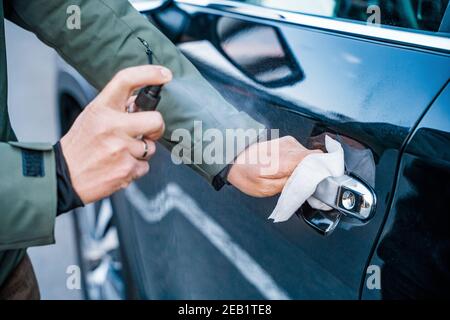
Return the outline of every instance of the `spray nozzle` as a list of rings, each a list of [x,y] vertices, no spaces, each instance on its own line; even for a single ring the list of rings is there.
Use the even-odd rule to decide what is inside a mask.
[[[143,111],[152,111],[156,110],[156,108],[160,100],[160,93],[162,89],[162,85],[152,85],[154,86],[149,86],[142,88],[139,92],[137,97],[135,101],[135,105],[141,109]]]

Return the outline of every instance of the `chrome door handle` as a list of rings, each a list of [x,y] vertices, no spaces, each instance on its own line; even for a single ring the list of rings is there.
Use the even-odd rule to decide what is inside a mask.
[[[356,177],[347,175],[344,175],[340,177],[330,177],[321,182],[317,187],[315,192],[312,197],[337,210],[347,216],[363,221],[365,221],[371,218],[375,210],[376,204],[376,198],[375,193],[371,187]]]
[[[320,211],[314,210],[310,212],[302,212],[302,217],[308,224],[321,233],[325,235],[331,233],[336,227],[340,221],[342,215],[351,219],[355,219],[360,222],[367,222],[373,215],[376,208],[376,195],[372,187],[354,175],[344,175],[340,177],[330,177],[322,181],[317,187],[315,192],[312,197],[334,209],[331,211]]]

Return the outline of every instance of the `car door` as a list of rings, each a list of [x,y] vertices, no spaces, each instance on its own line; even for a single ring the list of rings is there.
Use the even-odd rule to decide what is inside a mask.
[[[449,40],[445,34],[437,32],[448,1],[436,1],[441,4],[425,20],[423,11],[420,20],[416,1],[411,1],[412,15],[401,16],[401,11],[391,12],[379,2],[383,19],[402,28],[365,25],[367,1],[200,1],[182,0],[149,17],[172,39],[178,42],[180,48],[227,100],[270,128],[279,129],[280,136],[291,135],[308,147],[323,147],[324,136],[329,135],[339,140],[344,148],[347,172],[373,188],[377,200],[375,213],[371,219],[363,222],[343,215],[336,221],[337,212],[318,212],[305,205],[287,222],[274,224],[267,219],[276,204],[277,198],[252,198],[227,185],[218,192],[188,167],[174,164],[168,151],[160,146],[152,161],[150,174],[121,193],[126,200],[118,219],[125,221],[130,231],[124,233],[126,251],[132,252],[140,292],[145,298],[196,299],[315,299],[357,299],[366,285],[365,279],[373,249],[389,211],[400,155],[404,145],[419,119],[449,78]],[[321,229],[323,221],[337,222],[331,233]]]

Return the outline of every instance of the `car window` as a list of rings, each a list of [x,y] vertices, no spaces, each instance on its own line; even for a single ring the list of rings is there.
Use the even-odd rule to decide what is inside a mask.
[[[341,18],[393,26],[425,31],[437,32],[448,4],[449,0],[313,0],[238,0],[236,1],[272,8],[327,17]]]

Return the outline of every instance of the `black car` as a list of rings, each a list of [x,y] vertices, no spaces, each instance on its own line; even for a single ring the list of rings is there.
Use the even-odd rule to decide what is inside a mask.
[[[179,0],[175,1],[133,1],[137,8],[166,34],[230,103],[271,128],[280,129],[280,135],[291,135],[310,148],[322,147],[325,134],[338,139],[344,147],[347,174],[372,190],[374,214],[368,219],[360,219],[341,210],[317,211],[305,204],[288,222],[274,224],[267,219],[278,198],[251,198],[229,185],[217,192],[203,179],[186,166],[172,164],[169,151],[159,145],[147,176],[109,198],[81,209],[74,215],[85,294],[89,298],[201,299],[372,299],[449,297],[450,275],[450,136],[450,9],[448,0],[323,0],[319,1],[259,0],[236,1]],[[58,64],[58,99],[62,132],[66,131],[85,105],[94,97],[95,92],[79,74],[61,60]]]

